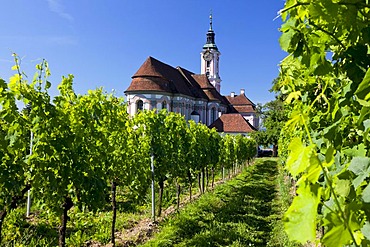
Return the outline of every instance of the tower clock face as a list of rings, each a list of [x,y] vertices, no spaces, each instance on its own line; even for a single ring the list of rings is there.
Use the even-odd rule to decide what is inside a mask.
[[[207,51],[203,54],[203,56],[204,60],[208,61],[212,60],[213,56],[213,54],[211,52]]]

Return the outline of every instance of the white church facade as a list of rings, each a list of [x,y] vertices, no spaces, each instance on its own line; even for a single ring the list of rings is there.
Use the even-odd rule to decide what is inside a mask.
[[[215,127],[219,132],[238,133],[247,133],[257,130],[259,121],[255,109],[255,104],[246,97],[243,88],[238,96],[233,93],[229,96],[223,96],[220,94],[221,80],[219,73],[219,65],[220,53],[215,43],[215,35],[212,25],[212,16],[210,16],[210,27],[207,33],[207,40],[201,52],[201,74],[196,74],[181,67],[173,67],[149,56],[136,73],[132,76],[132,80],[130,85],[125,92],[127,98],[128,112],[131,116],[141,110],[166,109],[169,111],[180,113],[188,120],[193,119],[194,121],[203,123],[211,127]]]

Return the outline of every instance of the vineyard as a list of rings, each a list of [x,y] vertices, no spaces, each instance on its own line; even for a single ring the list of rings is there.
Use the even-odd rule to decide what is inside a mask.
[[[36,66],[37,72],[30,83],[19,65],[19,58],[14,54],[15,62],[13,69],[16,73],[8,82],[0,79],[0,152],[1,162],[0,185],[0,241],[9,245],[15,245],[19,239],[25,238],[21,225],[36,225],[34,235],[30,234],[23,244],[28,246],[37,243],[42,246],[46,244],[42,239],[46,233],[39,235],[42,227],[46,229],[58,225],[59,246],[65,246],[71,235],[67,230],[70,217],[69,212],[74,211],[73,217],[89,217],[91,223],[102,212],[110,211],[110,237],[104,235],[103,242],[111,242],[114,246],[117,221],[122,226],[122,220],[116,217],[122,210],[122,203],[131,202],[130,208],[136,207],[149,199],[146,197],[148,189],[152,187],[152,214],[153,220],[162,213],[162,206],[170,200],[169,191],[176,191],[175,201],[180,205],[181,191],[187,191],[191,200],[195,185],[202,194],[208,187],[213,187],[217,173],[225,180],[225,170],[230,175],[242,169],[256,154],[256,142],[252,139],[237,135],[220,136],[215,130],[191,121],[187,123],[182,115],[164,111],[143,111],[131,118],[127,115],[126,106],[121,98],[106,93],[101,89],[91,90],[85,95],[77,95],[73,89],[73,75],[63,78],[58,87],[59,94],[52,99],[48,92],[51,85],[47,78],[50,74],[46,60]],[[32,205],[28,219],[19,213],[26,205],[26,196],[30,192]],[[25,105],[24,109],[17,109],[20,102]],[[75,232],[75,236],[83,236],[82,232]]]
[[[253,165],[247,168],[240,174],[233,179],[219,186],[213,191],[203,196],[198,200],[190,205],[186,206],[179,214],[171,217],[162,224],[160,232],[154,236],[155,237],[142,246],[236,246],[280,246],[289,247],[298,246],[288,240],[286,235],[283,230],[281,223],[281,216],[291,201],[290,186],[289,182],[285,173],[278,163],[278,159],[274,158],[268,158],[264,159],[256,159]]]
[[[0,244],[7,246],[80,246],[98,243],[115,245],[116,238],[122,231],[145,219],[154,224],[167,208],[174,207],[179,211],[181,203],[202,195],[200,199],[183,209],[184,213],[164,220],[161,231],[145,246],[298,246],[306,243],[323,246],[370,246],[370,5],[368,0],[286,0],[284,8],[277,13],[282,19],[280,46],[289,55],[281,61],[279,77],[274,80],[272,89],[278,98],[268,106],[270,120],[265,122],[266,133],[259,133],[254,136],[274,145],[274,154],[278,150],[279,160],[259,160],[252,166],[247,165],[256,156],[257,146],[256,140],[238,135],[222,135],[204,125],[186,121],[180,114],[164,111],[141,111],[133,117],[128,116],[124,99],[105,92],[101,89],[91,90],[84,96],[74,93],[72,75],[63,77],[55,97],[50,96],[49,68],[46,60],[37,65],[35,75],[31,81],[21,69],[19,57],[14,54],[14,74],[8,82],[0,80]],[[230,181],[216,188],[217,181]],[[283,173],[280,163],[289,174]],[[240,173],[234,180],[229,179]]]

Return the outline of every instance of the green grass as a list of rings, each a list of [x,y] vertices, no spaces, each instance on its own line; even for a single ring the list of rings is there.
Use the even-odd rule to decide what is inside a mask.
[[[41,210],[31,217],[31,220],[26,220],[24,207],[12,211],[7,218],[4,225],[3,234],[4,239],[0,246],[19,246],[45,247],[58,245],[58,237],[59,217],[48,212]],[[70,218],[67,224],[67,229],[66,246],[84,246],[87,242],[92,241],[104,244],[110,243],[111,229],[112,211],[95,212],[80,211],[76,206],[70,210],[68,214]],[[134,212],[117,212],[116,230],[122,231],[133,226],[142,219],[150,216],[137,210]]]
[[[277,201],[281,199],[280,193],[278,193],[279,171],[276,159],[258,159],[253,166],[248,167],[243,173],[225,184],[218,186],[214,192],[205,194],[197,201],[183,209],[179,214],[172,217],[162,224],[160,232],[150,241],[142,246],[268,246],[286,246],[287,241],[282,237],[284,234],[280,226],[280,232],[276,232],[282,214]]]
[[[291,202],[290,181],[279,166],[276,159],[257,159],[254,165],[248,167],[239,175],[223,184],[217,186],[212,192],[208,192],[195,201],[160,223],[160,231],[154,238],[142,246],[293,246],[298,246],[289,242],[287,237],[283,230],[283,225],[280,219]],[[25,206],[10,213],[5,222],[3,233],[4,240],[1,246],[57,246],[59,217],[45,211],[38,205],[34,205],[36,215],[30,220],[25,219]],[[108,210],[99,212],[82,212],[76,208],[72,208],[69,213],[70,219],[67,226],[67,246],[83,246],[90,240],[104,244],[109,243],[112,212]],[[138,206],[132,203],[125,203],[121,202],[118,207],[119,211],[117,217],[116,230],[121,231],[131,227],[144,218],[150,217],[150,206]],[[169,193],[168,198],[173,198],[174,188],[168,188]],[[171,200],[166,201],[165,206],[174,205],[175,201]],[[188,197],[186,188],[184,188],[183,198]],[[193,195],[198,191],[195,185]]]
[[[279,163],[278,168],[279,172],[276,179],[277,197],[274,201],[273,204],[276,211],[274,215],[275,219],[272,222],[272,229],[270,241],[268,242],[267,246],[278,246],[291,247],[302,246],[298,244],[289,241],[288,237],[284,230],[284,226],[281,220],[283,214],[288,208],[293,200],[293,196],[291,191],[292,185],[290,178],[287,173],[282,167]]]

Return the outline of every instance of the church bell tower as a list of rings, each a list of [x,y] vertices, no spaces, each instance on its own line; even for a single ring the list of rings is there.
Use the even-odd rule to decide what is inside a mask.
[[[207,33],[207,39],[206,43],[203,47],[201,54],[201,74],[206,74],[211,84],[215,87],[218,92],[220,92],[221,80],[220,76],[219,75],[219,57],[221,54],[218,49],[215,43],[215,34],[212,27],[212,13],[209,18],[210,18],[210,27]]]

